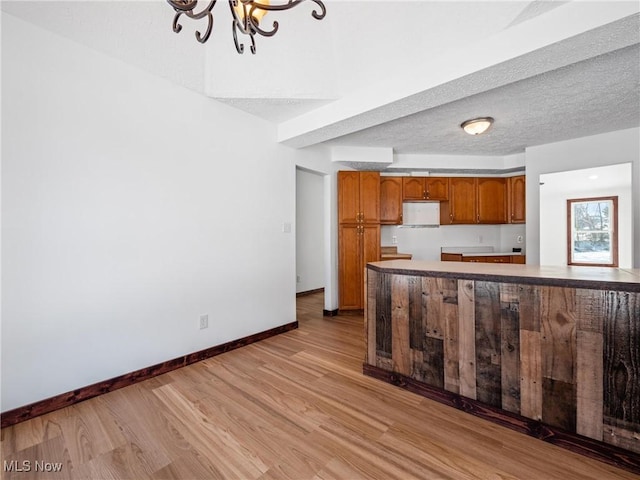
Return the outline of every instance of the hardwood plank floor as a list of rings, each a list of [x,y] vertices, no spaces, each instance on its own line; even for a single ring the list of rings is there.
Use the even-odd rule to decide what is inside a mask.
[[[2,479],[134,479],[351,479],[578,479],[582,480],[631,479],[637,476],[501,427],[363,375],[364,342],[363,317],[356,315],[322,316],[322,293],[297,298],[299,329],[227,353],[2,430]],[[60,462],[60,472],[35,471],[47,467],[52,470]]]

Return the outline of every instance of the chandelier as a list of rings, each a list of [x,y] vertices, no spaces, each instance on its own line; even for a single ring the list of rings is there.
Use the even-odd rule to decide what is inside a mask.
[[[270,5],[270,0],[228,0],[233,19],[232,24],[232,29],[235,46],[238,53],[244,53],[244,45],[238,38],[238,33],[248,35],[251,43],[250,48],[252,54],[256,53],[255,41],[254,36],[257,34],[268,37],[274,36],[279,27],[278,21],[274,21],[270,29],[264,29],[259,26],[260,19],[270,11],[288,10],[300,4],[303,0],[286,0],[286,3]],[[205,43],[211,34],[213,26],[213,17],[212,10],[218,0],[209,0],[207,5],[201,11],[196,11],[200,0],[166,0],[176,12],[173,21],[173,31],[178,34],[183,27],[178,23],[182,14],[197,21],[206,17],[208,24],[205,32],[196,31],[195,35],[198,42]],[[315,19],[322,20],[326,14],[326,9],[322,0],[310,0],[318,6],[320,10],[313,10],[312,15]]]

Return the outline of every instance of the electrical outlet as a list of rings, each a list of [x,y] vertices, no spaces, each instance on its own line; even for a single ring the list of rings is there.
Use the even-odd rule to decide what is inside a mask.
[[[200,315],[200,329],[204,329],[208,328],[208,314],[203,314],[205,315]]]
[[[516,238],[516,240],[518,244],[522,244],[523,242],[523,237],[522,235],[518,235]]]
[[[478,237],[478,241],[481,245],[483,242],[483,237],[484,236],[480,235]]]
[[[299,283],[300,283],[301,279],[300,275],[297,275],[296,278],[296,282]]]
[[[397,236],[392,236],[392,244],[394,244],[394,245],[398,243],[397,240]]]

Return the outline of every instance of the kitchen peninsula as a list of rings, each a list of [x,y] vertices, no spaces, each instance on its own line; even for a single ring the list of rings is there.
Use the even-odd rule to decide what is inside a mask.
[[[364,373],[549,442],[627,469],[640,473],[640,270],[585,267],[543,267],[527,265],[395,260],[367,264],[365,321],[367,346]]]

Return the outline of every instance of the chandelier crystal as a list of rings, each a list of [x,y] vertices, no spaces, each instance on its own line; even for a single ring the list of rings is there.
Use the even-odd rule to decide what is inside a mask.
[[[280,26],[275,20],[270,28],[264,29],[259,26],[260,20],[270,11],[279,11],[291,9],[305,0],[287,0],[283,3],[271,4],[269,0],[228,0],[233,19],[232,24],[232,29],[235,46],[238,53],[244,53],[244,44],[238,39],[238,33],[249,36],[251,54],[256,54],[255,40],[253,36],[257,34],[268,37],[274,36]],[[205,32],[196,31],[195,35],[198,42],[205,43],[209,38],[213,28],[213,17],[212,10],[218,0],[212,0],[201,2],[208,4],[201,10],[197,11],[200,0],[166,0],[175,11],[173,22],[173,31],[178,34],[182,28],[179,19],[183,15],[195,20],[207,19],[207,26]],[[309,0],[318,6],[320,10],[314,9],[311,14],[314,18],[320,20],[324,18],[326,14],[325,4],[320,0]]]

